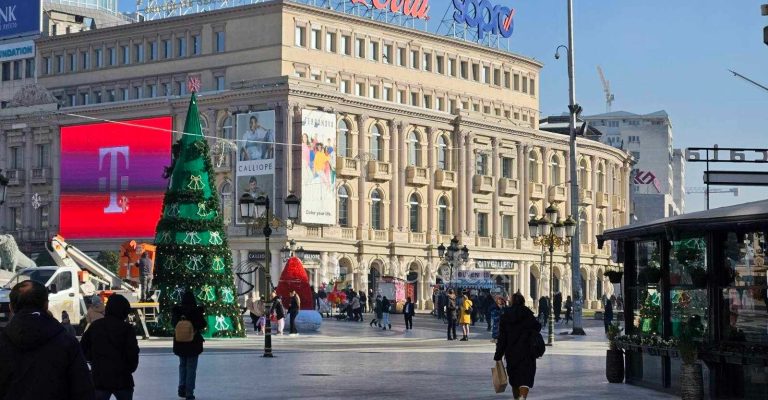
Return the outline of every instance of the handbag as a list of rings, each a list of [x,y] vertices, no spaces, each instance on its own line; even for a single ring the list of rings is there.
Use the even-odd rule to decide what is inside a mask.
[[[502,361],[498,360],[495,365],[492,369],[492,380],[494,388],[496,393],[500,393],[504,392],[506,388],[508,383],[508,379],[506,371]]]

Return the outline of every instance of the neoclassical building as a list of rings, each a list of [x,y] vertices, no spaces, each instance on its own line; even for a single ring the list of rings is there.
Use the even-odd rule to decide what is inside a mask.
[[[43,118],[37,112],[0,117],[0,146],[9,150],[0,156],[0,166],[19,178],[10,186],[6,210],[2,213],[2,229],[14,233],[43,230],[57,232],[60,170],[58,127],[89,122],[83,119],[120,120],[170,115],[177,131],[183,127],[188,99],[185,83],[190,76],[200,78],[199,105],[206,135],[210,136],[218,185],[240,288],[261,287],[263,275],[246,267],[263,259],[264,237],[246,235],[245,226],[237,224],[237,199],[243,194],[235,179],[235,153],[220,139],[234,140],[238,113],[275,110],[275,204],[280,205],[289,192],[301,196],[301,110],[321,110],[336,115],[336,223],[332,225],[301,224],[274,232],[270,242],[273,255],[292,238],[306,251],[305,264],[314,285],[339,280],[359,290],[374,289],[382,275],[408,280],[419,308],[431,308],[432,286],[448,277],[448,269],[438,256],[437,247],[455,237],[470,250],[470,260],[456,269],[488,271],[495,283],[510,292],[520,291],[530,300],[549,292],[549,269],[541,249],[530,239],[526,222],[534,215],[541,217],[551,202],[565,215],[570,210],[568,137],[538,129],[540,62],[515,54],[409,28],[285,0],[275,1],[42,39],[37,42],[39,81],[62,105],[55,118]],[[629,157],[625,152],[589,139],[578,138],[578,160],[580,185],[581,275],[589,307],[597,307],[600,296],[613,290],[602,272],[612,264],[610,246],[597,250],[595,234],[627,223]],[[570,293],[570,257],[565,250],[554,253],[555,290]],[[51,179],[35,181],[36,145],[49,145],[50,152],[41,155]],[[119,246],[119,242],[94,238],[77,242],[80,247],[93,251]],[[38,192],[47,211],[44,226],[27,199]],[[283,264],[277,255],[270,267],[276,281]]]

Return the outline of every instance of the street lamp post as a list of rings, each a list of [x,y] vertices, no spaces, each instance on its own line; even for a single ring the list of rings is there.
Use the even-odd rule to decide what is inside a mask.
[[[288,229],[292,229],[294,222],[298,219],[300,206],[300,200],[297,196],[290,194],[286,197],[285,202],[288,213],[288,222],[284,222],[273,217],[270,205],[270,200],[268,196],[262,195],[255,199],[250,194],[246,193],[240,199],[240,209],[242,218],[248,222],[248,225],[252,225],[251,229],[247,226],[246,234],[249,235],[253,234],[256,228],[262,228],[262,232],[265,238],[265,263],[264,267],[265,277],[265,282],[264,293],[271,293],[270,289],[274,288],[271,281],[271,252],[269,244],[269,240],[272,233],[272,226],[276,229],[283,226]],[[270,317],[272,309],[272,302],[274,299],[269,300],[266,312],[264,352],[263,357],[270,358],[274,357],[272,350]]]
[[[0,205],[1,205],[5,202],[6,196],[7,186],[9,182],[9,180],[6,176],[2,174],[2,169],[0,169]]]
[[[441,243],[437,249],[439,258],[448,262],[449,266],[449,284],[452,284],[453,278],[453,269],[455,263],[467,262],[469,258],[469,251],[466,245],[461,248],[458,247],[459,241],[455,235],[451,240],[450,244],[447,248]]]
[[[547,345],[551,347],[554,343],[554,313],[552,307],[554,296],[554,282],[553,255],[555,248],[566,247],[571,244],[571,239],[574,234],[576,223],[570,216],[564,222],[559,219],[558,214],[558,210],[554,205],[550,204],[546,209],[546,215],[538,220],[534,217],[528,223],[534,244],[543,248],[547,248],[549,252],[549,270],[550,274],[549,297],[548,334]]]

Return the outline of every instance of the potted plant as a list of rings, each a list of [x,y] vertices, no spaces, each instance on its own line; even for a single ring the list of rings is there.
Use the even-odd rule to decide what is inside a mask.
[[[677,342],[677,349],[682,360],[680,376],[681,392],[681,398],[684,400],[698,400],[703,399],[703,382],[702,367],[700,363],[697,363],[698,355],[698,343],[696,338],[700,336],[701,330],[701,324],[696,322],[695,316],[683,325],[682,332]]]
[[[609,325],[607,335],[609,342],[609,348],[606,352],[606,377],[609,383],[622,383],[624,379],[624,364],[623,351],[619,348],[618,341],[619,336],[621,335],[622,330],[618,322]]]
[[[614,284],[618,284],[622,282],[623,273],[622,271],[610,270],[605,271],[603,275],[609,278],[610,283]]]

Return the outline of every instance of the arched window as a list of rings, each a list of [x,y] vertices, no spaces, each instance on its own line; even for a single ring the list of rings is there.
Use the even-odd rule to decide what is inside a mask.
[[[578,184],[581,189],[589,189],[588,168],[586,159],[581,159],[579,163],[578,172],[579,180]]]
[[[440,234],[448,234],[448,202],[447,197],[443,196],[439,199],[438,206],[438,226]]]
[[[345,227],[349,227],[349,195],[347,190],[345,186],[340,186],[338,190],[338,222],[340,226]]]
[[[377,124],[372,124],[370,131],[371,136],[370,151],[374,160],[383,161],[384,157],[383,140],[381,133]]]
[[[416,166],[420,164],[420,149],[419,136],[417,132],[414,131],[409,134],[408,141],[408,165]]]
[[[535,151],[529,151],[529,182],[540,182],[541,178],[539,172],[539,154]]]
[[[233,133],[233,119],[231,115],[228,115],[223,121],[222,123],[220,136],[226,139],[232,139],[234,138]]]
[[[372,229],[381,230],[383,225],[382,220],[382,196],[380,190],[376,189],[371,194],[371,225]]]
[[[414,193],[410,196],[409,201],[409,225],[412,232],[420,232],[420,199],[418,195]]]
[[[343,119],[338,122],[338,139],[337,146],[338,154],[343,157],[349,157],[350,151],[349,147],[350,145],[349,130],[346,121]]]
[[[448,169],[447,166],[447,141],[444,135],[439,135],[437,142],[437,158],[438,168],[444,170]]]
[[[538,212],[536,206],[534,206],[532,205],[529,209],[529,216],[528,218],[529,220],[533,218],[539,219]]]
[[[597,169],[597,185],[596,190],[599,192],[605,192],[605,168],[603,163],[599,163]]]
[[[579,233],[580,237],[579,239],[581,243],[588,243],[591,241],[588,237],[588,226],[586,213],[582,211],[579,216]]]
[[[618,169],[615,165],[612,169],[612,181],[613,185],[612,190],[613,194],[618,195],[619,193],[619,186],[620,188],[619,179],[619,171]]]
[[[562,184],[562,178],[560,173],[561,171],[561,166],[560,157],[557,155],[553,155],[550,160],[550,185],[554,186]]]

